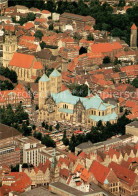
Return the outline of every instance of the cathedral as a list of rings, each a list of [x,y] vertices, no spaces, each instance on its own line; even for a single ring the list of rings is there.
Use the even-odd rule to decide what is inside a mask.
[[[96,126],[97,122],[101,120],[105,125],[109,120],[112,123],[116,123],[117,119],[118,119],[119,109],[119,105],[113,105],[108,103],[104,103],[102,99],[97,95],[96,95],[92,97],[79,97],[72,95],[70,91],[69,90],[61,91],[62,83],[62,77],[60,73],[55,69],[50,75],[48,78],[45,73],[39,80],[39,122],[44,122],[42,121],[49,122],[54,121],[71,123],[79,126],[83,126],[87,127]]]

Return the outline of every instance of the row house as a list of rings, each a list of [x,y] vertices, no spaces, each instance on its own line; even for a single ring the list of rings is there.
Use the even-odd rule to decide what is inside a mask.
[[[40,164],[39,165],[38,167],[32,167],[26,168],[22,168],[23,172],[29,176],[32,182],[31,187],[36,187],[41,185],[46,186],[50,183],[50,172],[51,162],[48,160],[47,159],[44,165]]]
[[[109,164],[109,168],[113,170],[120,182],[119,189],[119,193],[122,195],[128,196],[133,195],[137,195],[138,193],[138,175],[132,171],[123,166],[120,165],[114,162],[112,162]]]
[[[94,176],[93,181],[94,179],[94,183],[98,184],[98,186],[99,186],[106,190],[110,192],[114,195],[118,195],[119,191],[119,181],[114,171],[111,169],[103,165],[97,161],[94,160],[91,165],[89,169],[89,172]]]

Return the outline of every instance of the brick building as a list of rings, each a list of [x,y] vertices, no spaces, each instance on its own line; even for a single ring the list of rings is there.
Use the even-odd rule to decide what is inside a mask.
[[[11,165],[15,165],[20,162],[20,149],[15,145],[14,144],[14,139],[16,138],[20,138],[22,136],[21,133],[14,128],[3,124],[0,124],[0,165],[5,164],[5,163],[10,166]]]
[[[95,25],[95,19],[90,16],[84,16],[68,13],[64,13],[60,15],[60,19],[58,20],[60,20],[60,24],[63,25],[72,24],[70,25],[75,26],[73,27],[77,29],[81,29],[83,30],[86,25],[90,25],[91,26]]]

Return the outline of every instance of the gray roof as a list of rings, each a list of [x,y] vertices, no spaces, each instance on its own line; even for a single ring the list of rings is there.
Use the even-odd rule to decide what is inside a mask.
[[[22,134],[16,129],[12,127],[10,127],[6,125],[0,123],[0,140],[3,139],[4,139],[17,136],[20,135]]]
[[[136,128],[138,128],[138,121],[134,121],[130,123],[125,126],[130,126]]]
[[[95,193],[100,193],[98,194],[102,193],[106,196],[112,196],[112,194],[108,193],[93,183],[91,185],[91,191],[89,192],[83,192],[69,186],[60,182],[56,182],[49,185],[51,186],[58,189],[59,191],[59,189],[62,190],[61,194],[59,195],[63,195],[63,192],[69,193],[69,195],[76,196],[91,196],[97,194]]]
[[[57,194],[54,194],[49,191],[44,187],[37,187],[39,188],[35,188],[30,191],[29,191],[19,194],[21,196],[57,196]]]
[[[84,149],[90,148],[94,146],[93,145],[90,141],[86,142],[85,142],[78,145],[77,148]]]

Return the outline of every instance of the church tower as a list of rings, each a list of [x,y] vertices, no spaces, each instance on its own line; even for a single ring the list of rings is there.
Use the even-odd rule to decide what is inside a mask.
[[[53,182],[55,182],[59,181],[59,168],[57,164],[56,154],[56,150],[54,147],[54,150],[51,164],[50,176],[50,180],[51,184]]]
[[[60,92],[61,92],[62,82],[62,77],[60,73],[55,69],[54,70],[50,75],[49,77],[50,81],[50,89],[51,93],[56,93],[56,94]]]
[[[5,35],[5,41],[3,45],[3,65],[4,67],[8,67],[9,63],[12,58],[14,53],[16,52],[17,48],[17,37],[15,35],[9,34],[11,35]]]
[[[135,24],[133,24],[131,28],[130,42],[130,47],[136,49],[137,47],[137,28]]]
[[[47,74],[42,74],[44,75],[40,78],[38,86],[39,86],[39,109],[43,109],[42,108],[45,102],[45,100],[50,94],[50,79],[45,75]]]

